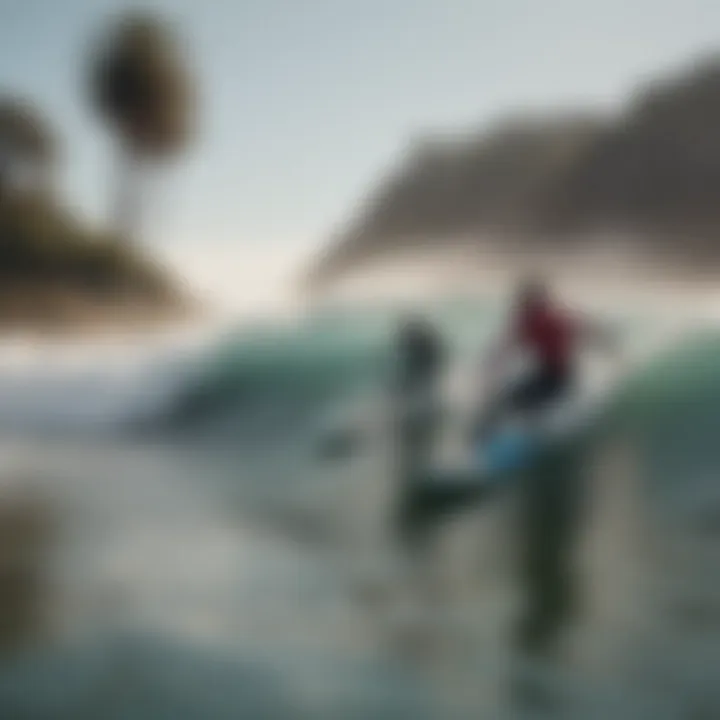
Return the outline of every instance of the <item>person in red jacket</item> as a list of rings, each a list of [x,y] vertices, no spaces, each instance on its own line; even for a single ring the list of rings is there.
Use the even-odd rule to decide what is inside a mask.
[[[568,396],[574,388],[581,343],[591,335],[599,340],[602,336],[583,321],[567,312],[554,298],[548,287],[540,279],[529,279],[521,283],[517,296],[515,312],[506,338],[491,356],[489,369],[493,379],[499,369],[503,369],[514,353],[519,351],[529,356],[533,368],[523,377],[500,394],[485,411],[484,416],[476,427],[482,438],[493,427],[499,415],[509,411],[529,415],[540,411]]]

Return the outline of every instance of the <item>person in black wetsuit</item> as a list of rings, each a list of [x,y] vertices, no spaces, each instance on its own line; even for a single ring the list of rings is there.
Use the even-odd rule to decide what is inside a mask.
[[[419,516],[417,503],[420,479],[427,471],[431,458],[441,420],[440,382],[445,364],[445,350],[442,338],[430,322],[415,315],[405,320],[399,330],[396,349],[396,364],[393,389],[395,425],[395,472],[397,479],[397,527],[402,541],[416,546],[424,524]]]
[[[401,325],[398,336],[397,353],[397,383],[396,390],[398,394],[407,397],[432,391],[435,387],[444,358],[444,352],[441,339],[433,326],[426,320],[414,316],[409,318]]]

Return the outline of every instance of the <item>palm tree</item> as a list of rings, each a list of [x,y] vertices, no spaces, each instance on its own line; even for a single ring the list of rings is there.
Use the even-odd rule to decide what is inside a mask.
[[[124,239],[135,238],[138,219],[138,190],[139,171],[149,163],[177,155],[189,139],[192,118],[191,79],[179,44],[163,19],[147,14],[132,14],[121,19],[103,39],[92,59],[91,91],[94,105],[115,134],[121,163],[116,211],[117,234]]]
[[[57,147],[56,140],[46,120],[33,105],[13,96],[0,97],[0,197],[4,197],[9,189],[16,188],[33,189],[37,191],[49,189]]]

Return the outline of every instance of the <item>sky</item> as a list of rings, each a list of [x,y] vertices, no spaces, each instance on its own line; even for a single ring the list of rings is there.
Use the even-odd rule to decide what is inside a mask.
[[[698,54],[720,48],[720,2],[713,0],[276,0],[158,0],[130,5],[160,9],[176,22],[186,44],[199,89],[199,132],[184,158],[151,187],[145,241],[210,280],[223,271],[235,283],[229,258],[294,256],[297,248],[321,242],[342,222],[418,133],[480,127],[507,113],[529,108],[541,110],[572,105],[614,109],[642,79],[674,69]],[[88,45],[128,3],[114,0],[0,0],[0,92],[17,92],[39,103],[56,125],[64,144],[63,186],[69,200],[94,221],[109,217],[113,163],[111,137],[92,112],[86,88]]]

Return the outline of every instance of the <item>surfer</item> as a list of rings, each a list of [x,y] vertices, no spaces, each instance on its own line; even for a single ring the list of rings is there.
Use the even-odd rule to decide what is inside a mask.
[[[525,655],[541,655],[552,650],[578,604],[578,581],[573,564],[574,551],[583,517],[582,511],[585,488],[586,445],[575,436],[568,442],[551,443],[542,453],[532,452],[532,471],[520,474],[518,527],[521,564],[520,575],[525,601],[516,626],[515,646]],[[518,354],[529,356],[530,367],[521,372],[518,379],[503,386],[487,406],[476,430],[485,449],[495,444],[497,424],[508,414],[533,421],[545,416],[547,410],[563,404],[577,392],[580,378],[580,352],[587,341],[613,355],[618,349],[615,336],[593,321],[579,317],[562,307],[546,284],[533,277],[520,283],[506,335],[489,358],[489,387],[498,387],[504,379],[511,363]],[[521,447],[514,451],[519,458],[524,452]]]
[[[440,422],[441,409],[440,396],[440,383],[445,357],[445,351],[442,339],[430,322],[417,315],[406,319],[399,331],[396,348],[396,372],[394,378],[395,451],[398,499],[399,504],[397,520],[401,536],[411,544],[415,543],[420,530],[414,500],[420,477],[427,471]]]
[[[398,371],[397,375],[398,389],[404,395],[416,393],[433,386],[442,362],[443,351],[441,341],[437,332],[430,322],[419,316],[409,316],[400,327],[398,338]]]
[[[445,358],[445,349],[441,336],[431,322],[419,315],[415,314],[405,318],[399,327],[394,341],[392,371],[387,388],[391,414],[393,418],[398,456],[403,480],[416,475],[421,467],[424,471],[439,419],[440,410],[439,385]],[[357,421],[332,427],[322,432],[317,447],[318,455],[325,460],[346,460],[365,444],[370,433],[367,427],[358,427]]]
[[[395,412],[399,427],[401,454],[406,470],[405,475],[414,474],[414,470],[426,464],[426,455],[430,450],[439,418],[439,387],[444,358],[443,343],[438,333],[429,321],[417,316],[412,316],[405,321],[399,331],[397,343],[397,363],[395,379]]]
[[[476,435],[484,440],[504,414],[513,412],[525,417],[533,417],[538,413],[569,397],[576,387],[578,359],[580,346],[586,340],[601,343],[608,348],[616,349],[610,336],[594,324],[571,314],[563,308],[543,281],[534,277],[520,282],[509,330],[489,357],[486,369],[490,388],[500,386],[500,376],[518,353],[531,359],[531,369],[523,374],[520,379],[501,390],[487,404],[474,428]]]

